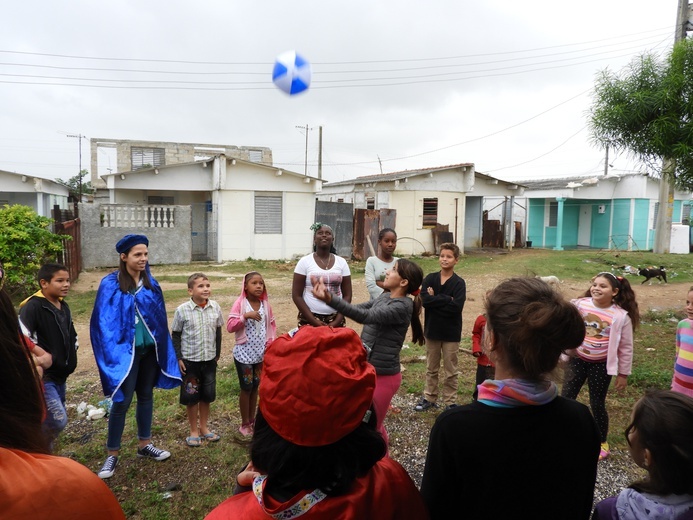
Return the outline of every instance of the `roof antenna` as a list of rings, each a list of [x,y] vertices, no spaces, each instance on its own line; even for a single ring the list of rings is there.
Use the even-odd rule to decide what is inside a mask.
[[[383,174],[382,165],[381,159],[380,158],[378,154],[377,156],[380,167],[380,173]]]

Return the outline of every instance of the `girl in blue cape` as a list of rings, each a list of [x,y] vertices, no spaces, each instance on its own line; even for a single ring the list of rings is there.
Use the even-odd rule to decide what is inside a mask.
[[[136,416],[139,444],[137,456],[161,461],[170,457],[170,453],[155,447],[151,442],[151,428],[153,413],[153,387],[171,389],[181,385],[181,376],[169,331],[163,295],[159,285],[149,272],[148,257],[148,238],[143,235],[126,235],[115,246],[120,256],[119,269],[103,278],[97,293],[90,325],[91,341],[102,384],[104,395],[112,399],[113,403],[109,415],[107,449],[108,456],[98,476],[105,479],[113,476],[118,460],[126,414],[135,393],[137,394]]]

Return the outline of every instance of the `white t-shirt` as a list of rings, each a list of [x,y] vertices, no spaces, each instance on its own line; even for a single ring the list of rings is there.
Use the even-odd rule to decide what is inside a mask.
[[[325,270],[316,263],[312,253],[300,259],[296,266],[294,273],[305,276],[306,280],[303,295],[304,300],[311,311],[316,314],[329,315],[335,313],[335,310],[324,302],[315,298],[312,294],[312,287],[311,276],[321,276],[329,291],[341,297],[342,296],[341,287],[343,278],[351,274],[347,262],[340,256],[334,255],[334,264],[329,270]]]
[[[398,259],[396,256],[389,262],[385,262],[381,260],[376,256],[372,256],[367,259],[365,269],[365,277],[366,285],[370,295],[370,299],[373,300],[382,294],[384,290],[376,284],[376,281],[383,281],[385,273],[394,266]]]

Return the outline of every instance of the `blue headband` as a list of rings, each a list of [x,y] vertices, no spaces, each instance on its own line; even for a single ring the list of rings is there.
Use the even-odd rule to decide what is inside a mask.
[[[136,245],[141,244],[148,246],[149,242],[148,238],[144,235],[130,234],[123,237],[116,245],[116,251],[120,254],[125,253],[129,250]]]

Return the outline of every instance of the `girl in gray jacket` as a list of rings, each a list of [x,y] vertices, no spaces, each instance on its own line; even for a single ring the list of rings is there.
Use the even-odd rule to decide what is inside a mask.
[[[420,316],[421,309],[420,286],[423,279],[423,271],[417,264],[405,259],[398,259],[393,268],[387,271],[383,285],[385,292],[375,299],[356,305],[350,304],[328,290],[322,280],[318,278],[312,281],[314,296],[325,302],[339,313],[364,325],[361,336],[362,341],[369,352],[369,361],[376,369],[377,378],[373,401],[377,422],[377,428],[387,442],[388,438],[383,423],[392,398],[399,388],[402,380],[399,355],[409,326],[411,323],[413,342],[423,346],[424,339]],[[407,296],[412,295],[413,299]]]

